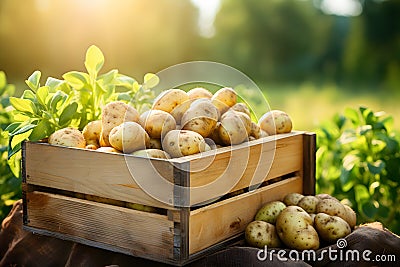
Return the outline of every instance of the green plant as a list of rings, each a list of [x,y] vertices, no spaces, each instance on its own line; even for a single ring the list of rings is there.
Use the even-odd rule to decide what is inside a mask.
[[[16,178],[11,171],[7,163],[8,132],[4,129],[12,122],[12,118],[9,111],[10,106],[9,99],[14,93],[15,89],[13,85],[7,84],[5,72],[0,71],[0,223],[11,209],[11,205],[13,204],[15,200],[21,198],[21,180]]]
[[[36,70],[26,81],[29,89],[25,90],[20,98],[10,96],[10,102],[14,109],[13,114],[14,122],[5,129],[10,133],[8,152],[9,164],[14,174],[18,176],[20,172],[19,161],[21,145],[24,140],[36,141],[46,138],[55,131],[67,127],[73,127],[82,130],[88,122],[100,119],[102,107],[108,102],[118,100],[130,103],[140,111],[148,106],[153,96],[152,88],[158,84],[158,77],[153,74],[145,74],[144,79],[144,84],[140,85],[131,77],[121,74],[115,69],[101,75],[99,73],[104,63],[104,54],[93,44],[86,52],[85,65],[87,72],[71,71],[64,74],[62,80],[49,77],[43,86],[40,84],[41,72]]]
[[[400,233],[400,211],[397,207],[400,200],[400,134],[392,129],[393,117],[387,115],[383,112],[373,112],[370,108],[361,107],[357,110],[349,108],[345,110],[344,115],[336,115],[333,120],[317,130],[317,189],[317,193],[329,193],[341,199],[347,199],[352,205],[358,216],[358,223],[374,221],[380,221],[393,232]]]

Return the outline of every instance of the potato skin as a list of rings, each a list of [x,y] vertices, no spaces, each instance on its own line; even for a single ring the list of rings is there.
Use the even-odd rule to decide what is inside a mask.
[[[222,141],[225,145],[234,145],[242,143],[248,140],[249,133],[251,125],[251,121],[246,114],[239,112],[231,111],[227,111],[221,118],[221,125],[219,128],[219,136]]]
[[[319,204],[319,200],[317,197],[313,196],[309,195],[311,196],[305,196],[302,198],[300,200],[297,205],[305,210],[306,212],[311,213],[316,213],[316,209],[318,202]]]
[[[290,193],[284,196],[283,202],[288,206],[297,205],[300,200],[304,197],[304,195],[297,193]]]
[[[305,211],[301,208],[297,206],[289,206],[281,212],[278,216],[276,222],[276,227],[278,235],[283,243],[290,248],[295,249],[301,250],[318,249],[320,244],[319,237],[317,232],[312,225],[313,223],[311,216]]]
[[[189,108],[183,115],[181,121],[182,129],[194,131],[198,133],[204,137],[208,137],[212,132],[215,128],[217,123],[219,114],[217,108],[209,100],[205,99],[198,99],[191,103]]]
[[[168,153],[162,150],[158,149],[145,149],[141,150],[138,150],[131,153],[131,155],[148,158],[154,158],[165,159],[169,159],[170,157]]]
[[[223,112],[224,113],[231,107],[237,103],[237,97],[236,92],[231,88],[227,87],[219,89],[216,93],[215,93],[211,99],[213,104],[216,106],[222,116]]]
[[[316,208],[316,213],[324,213],[332,216],[336,216],[340,217],[345,220],[346,220],[347,212],[343,204],[338,201],[335,199],[330,198],[326,198],[319,201]]]
[[[92,145],[93,146],[91,149],[100,147],[99,141],[102,129],[102,124],[101,120],[95,120],[97,121],[92,121],[87,124],[84,128],[82,132],[83,135],[86,141],[87,146],[88,145]]]
[[[191,104],[194,100],[188,100],[184,102],[175,107],[170,113],[174,118],[178,126],[179,125],[181,124],[182,117],[184,113],[188,110]]]
[[[187,93],[189,97],[189,99],[193,99],[191,100],[202,98],[211,99],[213,95],[211,92],[206,89],[201,87],[196,87],[198,88],[194,88],[188,91]]]
[[[239,102],[241,103],[237,103],[232,106],[231,109],[232,110],[239,112],[245,113],[246,115],[250,117],[250,111],[248,107],[245,103]]]
[[[168,132],[162,140],[162,147],[164,151],[165,151],[173,158],[185,156],[203,152],[205,151],[205,141],[203,137],[198,133],[192,131],[186,130],[173,130]]]
[[[256,139],[258,139],[262,137],[262,134],[260,126],[256,123],[252,121],[251,123],[249,136],[254,137]]]
[[[102,114],[102,131],[100,139],[100,146],[111,146],[109,140],[109,136],[112,129],[117,126],[125,122],[139,122],[139,112],[134,108],[120,101],[109,102],[103,109]]]
[[[345,220],[349,225],[352,230],[356,225],[357,221],[357,216],[353,209],[350,207],[346,205],[344,205],[346,211]]]
[[[77,129],[71,127],[67,127],[56,131],[49,136],[48,141],[49,144],[56,145],[71,147],[81,148],[85,148],[86,146],[86,142],[84,137],[82,133]]]
[[[150,110],[145,112],[141,115],[139,119],[139,123],[146,131],[151,138],[160,138],[168,132],[176,128],[176,122],[172,115],[164,111],[160,110]]]
[[[150,138],[148,145],[146,148],[151,149],[162,149],[161,140],[162,139],[154,138]]]
[[[246,227],[245,232],[245,239],[247,243],[251,246],[260,248],[264,248],[266,246],[269,248],[276,248],[281,247],[282,244],[276,232],[276,228],[273,224],[263,221],[254,221],[249,223]]]
[[[116,149],[124,152],[125,153],[131,153],[137,150],[145,149],[148,144],[150,138],[144,129],[138,123],[134,122],[125,122],[120,125],[115,127],[114,127],[110,133],[110,137],[109,140],[112,146]]]
[[[277,110],[272,110],[272,111],[265,113],[259,120],[259,124],[261,129],[268,133],[270,135],[278,134],[287,133],[291,132],[292,128],[292,122],[288,114],[283,111]]]
[[[185,91],[178,89],[169,89],[165,91],[164,91],[156,97],[152,106],[152,109],[158,110],[162,110],[169,113],[178,106],[184,102],[189,100],[189,97]]]
[[[276,220],[281,211],[285,209],[287,207],[286,206],[283,202],[279,201],[271,201],[262,206],[257,212],[255,217],[254,220],[263,221],[274,224],[276,223]]]
[[[330,243],[334,243],[339,239],[344,237],[351,233],[351,229],[347,222],[341,218],[337,216],[331,216],[327,214],[323,213],[318,213],[315,217],[314,222],[315,228],[322,239]]]
[[[112,147],[100,147],[97,149],[95,150],[101,152],[114,153],[120,153],[122,152]]]

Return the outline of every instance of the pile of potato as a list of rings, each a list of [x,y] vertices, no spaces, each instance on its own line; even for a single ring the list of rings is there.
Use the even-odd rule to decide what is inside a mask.
[[[290,118],[285,112],[277,110],[270,111],[263,115],[257,123],[251,120],[250,111],[246,104],[237,102],[237,96],[234,90],[228,87],[222,88],[214,94],[204,88],[197,87],[186,92],[179,89],[170,89],[163,92],[155,98],[151,109],[141,114],[134,107],[119,101],[109,103],[103,108],[101,120],[89,122],[81,133],[78,129],[67,128],[56,131],[49,138],[50,144],[90,149],[107,152],[134,154],[134,155],[167,159],[185,156],[207,151],[220,146],[236,145],[251,140],[274,134],[286,133],[292,131],[292,122]]]
[[[262,248],[265,246],[273,248],[284,247],[300,250],[315,250],[319,248],[321,243],[331,244],[351,233],[356,224],[356,213],[348,206],[342,203],[337,199],[327,194],[321,194],[314,196],[304,196],[298,193],[290,193],[284,197],[283,201],[274,201],[266,203],[262,208],[258,210],[253,221],[247,225],[245,232],[245,238],[248,244],[255,247]]]

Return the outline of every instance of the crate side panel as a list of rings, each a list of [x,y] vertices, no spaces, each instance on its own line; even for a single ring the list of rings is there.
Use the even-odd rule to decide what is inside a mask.
[[[246,146],[216,155],[214,160],[206,166],[207,158],[195,160],[191,161],[190,174],[190,185],[191,187],[190,200],[191,205],[202,203],[216,197],[244,188],[287,174],[295,172],[301,172],[303,165],[303,141],[302,134],[294,133],[293,134],[282,136],[273,141],[273,139],[250,146]]]
[[[229,238],[244,231],[246,225],[252,221],[257,211],[264,204],[269,201],[280,200],[289,192],[294,192],[303,193],[302,178],[298,176],[295,177],[286,179],[276,183],[263,187],[251,192],[245,193],[236,197],[212,204],[208,206],[192,211],[189,220],[189,253],[192,254],[200,251],[212,245]]]
[[[173,222],[169,221],[166,216],[144,212],[83,200],[71,198],[54,194],[44,193],[35,191],[26,193],[27,207],[27,226],[65,235],[71,236],[99,244],[99,248],[103,244],[121,248],[133,255],[158,258],[173,259]]]
[[[146,188],[154,188],[163,194],[162,198],[169,201],[160,201],[154,198],[145,191],[134,176],[158,178],[166,180],[173,179],[172,166],[169,162],[163,161],[151,161],[147,159],[131,157],[124,157],[123,155],[52,146],[38,143],[26,143],[25,148],[25,165],[26,182],[30,184],[65,190],[68,191],[92,195],[129,202],[164,208],[170,208],[173,203],[173,186],[171,185],[166,188],[157,188],[163,184],[149,180],[148,183],[152,183]]]

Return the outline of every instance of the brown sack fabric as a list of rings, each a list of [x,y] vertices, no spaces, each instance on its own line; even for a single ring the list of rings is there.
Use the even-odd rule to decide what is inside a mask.
[[[271,250],[267,248],[267,252],[254,248],[242,246],[230,247],[192,263],[187,266],[205,267],[212,266],[306,266],[400,266],[400,238],[382,227],[378,222],[359,227],[346,237],[344,243],[327,246],[315,251],[315,258],[307,254],[303,256],[303,260],[295,261],[297,252],[286,249],[280,253],[286,252],[284,256],[279,256],[277,252],[270,254]],[[22,229],[22,201],[17,201],[8,217],[3,221],[0,236],[0,267],[19,266],[42,266],[86,266],[167,266],[167,265],[143,259],[133,257],[75,243],[55,238],[33,234]],[[375,259],[386,259],[379,262]],[[338,245],[344,248],[339,250]],[[336,261],[332,260],[336,255]]]

